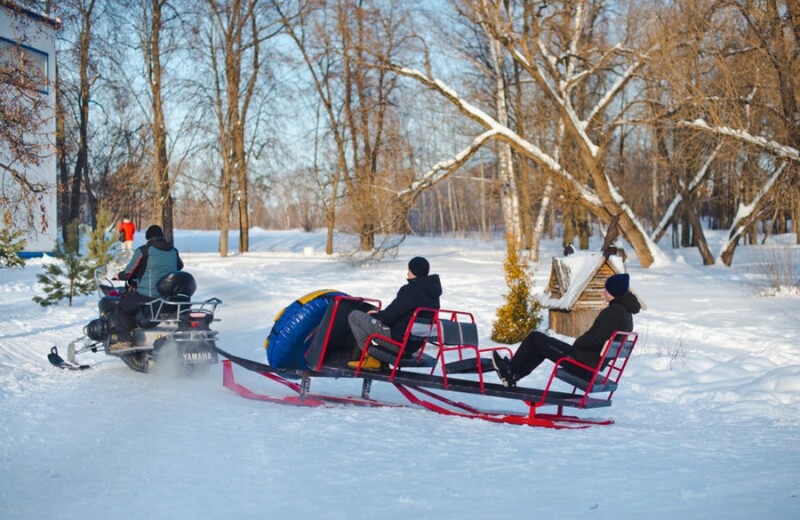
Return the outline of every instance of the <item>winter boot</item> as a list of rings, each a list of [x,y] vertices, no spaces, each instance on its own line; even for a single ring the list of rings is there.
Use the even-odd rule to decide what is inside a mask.
[[[510,360],[506,357],[501,357],[496,349],[492,354],[493,365],[499,378],[505,387],[514,387],[516,383],[516,380]]]
[[[369,355],[367,355],[364,359],[361,365],[361,369],[370,370],[379,370],[383,368],[383,363],[379,360]],[[348,362],[348,366],[355,369],[359,368],[359,360]]]

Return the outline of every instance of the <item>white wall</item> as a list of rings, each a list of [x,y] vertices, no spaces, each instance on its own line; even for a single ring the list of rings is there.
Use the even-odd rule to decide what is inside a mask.
[[[54,23],[55,19],[38,16],[34,13],[17,12],[5,7],[0,7],[0,37],[16,42],[20,42],[35,54],[42,53],[46,55],[47,71],[47,80],[46,91],[38,94],[47,98],[47,108],[44,117],[46,122],[41,129],[43,143],[42,162],[37,166],[25,167],[26,176],[34,182],[44,183],[48,188],[41,206],[36,204],[37,213],[33,216],[34,230],[28,231],[26,252],[45,252],[53,250],[57,233],[57,173],[55,147],[55,83],[56,55],[55,42],[56,28]],[[15,221],[14,226],[23,229],[28,229],[27,212],[17,208],[10,208]],[[0,189],[5,191],[18,189],[8,173],[0,168]],[[5,161],[10,156],[5,148],[0,150]],[[0,218],[0,227],[4,225]],[[4,211],[0,211],[1,218]]]

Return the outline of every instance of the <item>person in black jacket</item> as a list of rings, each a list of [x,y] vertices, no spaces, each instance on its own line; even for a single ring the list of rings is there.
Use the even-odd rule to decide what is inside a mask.
[[[409,322],[417,308],[422,307],[436,309],[440,308],[439,299],[442,293],[442,288],[438,274],[429,274],[430,266],[428,261],[421,257],[414,257],[409,261],[407,277],[408,283],[400,288],[395,299],[383,310],[373,310],[366,312],[356,310],[349,315],[348,322],[359,349],[363,350],[367,339],[372,334],[380,334],[391,338],[396,341],[402,341]],[[380,361],[368,355],[361,368],[376,369],[381,367]],[[410,344],[404,352],[411,353],[417,350],[422,344]],[[397,346],[387,342],[379,342],[390,350],[400,351]],[[347,364],[353,368],[358,367],[358,360]]]
[[[629,332],[633,330],[633,315],[640,311],[641,305],[638,299],[629,289],[630,278],[628,274],[616,274],[609,277],[605,283],[604,297],[609,305],[599,313],[589,330],[577,338],[572,345],[551,337],[539,331],[533,331],[525,338],[512,358],[501,357],[497,351],[493,351],[493,363],[499,377],[505,386],[514,386],[516,382],[530,373],[547,358],[554,362],[563,357],[569,357],[590,367],[596,367],[600,360],[600,354],[605,344],[615,331],[624,331]],[[580,377],[589,378],[589,372],[585,369],[568,363],[563,365],[565,369]]]

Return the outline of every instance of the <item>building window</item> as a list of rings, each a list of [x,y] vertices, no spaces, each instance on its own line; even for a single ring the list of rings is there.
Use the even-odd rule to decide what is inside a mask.
[[[30,88],[44,94],[49,93],[48,76],[48,54],[4,38],[0,37],[0,76],[3,80],[25,88]]]

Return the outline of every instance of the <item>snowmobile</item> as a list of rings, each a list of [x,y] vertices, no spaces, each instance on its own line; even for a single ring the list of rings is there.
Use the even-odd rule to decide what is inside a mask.
[[[190,300],[196,289],[194,277],[186,271],[180,271],[169,274],[160,281],[157,287],[162,297],[141,305],[136,317],[137,327],[132,330],[133,344],[131,348],[120,350],[112,348],[117,342],[117,307],[123,294],[134,289],[126,280],[125,286],[115,286],[104,268],[95,272],[95,280],[100,299],[98,305],[99,317],[89,322],[83,329],[84,335],[68,344],[67,360],[61,359],[55,346],[48,357],[53,364],[61,368],[74,369],[89,368],[76,362],[76,356],[88,351],[97,352],[100,348],[108,355],[118,357],[135,371],[146,373],[157,367],[170,366],[185,374],[205,373],[218,359],[215,342],[218,333],[210,328],[211,323],[219,320],[215,318],[216,307],[223,302],[217,298],[200,301]]]

